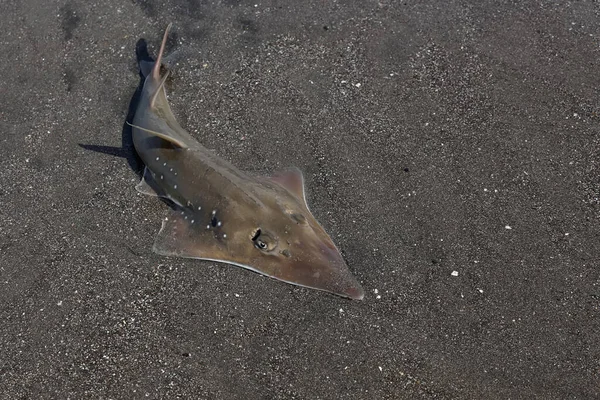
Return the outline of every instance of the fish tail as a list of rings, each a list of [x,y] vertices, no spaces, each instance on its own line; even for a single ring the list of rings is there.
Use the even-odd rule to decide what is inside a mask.
[[[140,71],[143,77],[146,78],[151,72],[154,64],[154,60],[140,60],[139,65]]]
[[[149,75],[151,71],[154,64],[154,59],[149,55],[147,47],[147,43],[144,39],[140,39],[136,44],[136,56],[138,63],[141,75],[145,78]]]

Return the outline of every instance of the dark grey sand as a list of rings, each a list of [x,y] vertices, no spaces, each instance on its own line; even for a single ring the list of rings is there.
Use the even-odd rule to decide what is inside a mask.
[[[509,399],[591,399],[600,397],[600,6],[597,2],[471,1],[183,1],[73,1],[5,0],[0,3],[0,166],[0,398],[5,399],[188,399]],[[167,205],[135,192],[139,171],[124,124],[139,78],[134,54],[137,40],[145,37],[154,55],[167,22],[175,23],[168,49],[172,75],[166,85],[176,117],[200,142],[243,169],[266,172],[294,165],[304,170],[310,207],[335,240],[368,294],[362,302],[288,285],[236,267],[200,261],[159,257],[150,251]]]

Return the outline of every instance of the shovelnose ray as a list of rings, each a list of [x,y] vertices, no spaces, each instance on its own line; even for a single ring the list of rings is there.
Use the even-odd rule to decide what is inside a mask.
[[[137,188],[140,192],[169,199],[173,204],[173,209],[163,222],[152,249],[158,254],[208,260],[236,265],[288,283],[321,290],[354,299],[363,299],[364,290],[350,272],[335,244],[310,212],[305,199],[303,176],[298,169],[287,170],[270,176],[257,176],[241,171],[201,145],[178,124],[168,104],[164,84],[168,73],[161,77],[160,72],[161,62],[170,26],[166,29],[156,61],[140,61],[140,70],[146,78],[132,125],[134,148],[145,164],[144,176]]]

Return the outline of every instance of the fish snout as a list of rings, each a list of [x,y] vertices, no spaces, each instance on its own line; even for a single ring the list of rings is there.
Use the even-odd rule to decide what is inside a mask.
[[[337,248],[332,244],[325,244],[322,250],[329,273],[328,285],[332,288],[331,292],[354,299],[361,300],[364,298],[364,291],[362,287],[350,271],[345,261]]]
[[[353,299],[362,300],[364,296],[364,290],[350,271],[341,254],[334,245],[325,242],[303,249],[302,254],[296,254],[293,260],[289,260],[293,263],[288,270],[288,275],[282,278],[287,281],[307,287],[321,290]]]

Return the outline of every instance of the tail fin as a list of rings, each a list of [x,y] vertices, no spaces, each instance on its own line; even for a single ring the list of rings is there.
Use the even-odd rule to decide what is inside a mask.
[[[136,45],[136,57],[139,67],[141,74],[144,78],[148,76],[151,71],[154,64],[154,59],[149,55],[147,47],[147,42],[143,39],[139,39]]]
[[[140,60],[139,63],[140,72],[144,78],[148,76],[151,72],[154,65],[154,60]]]

